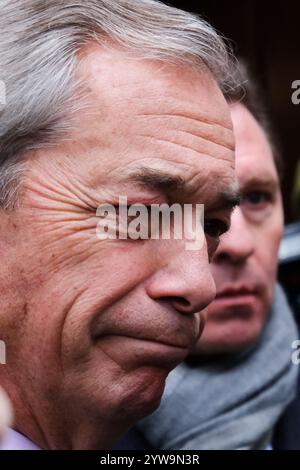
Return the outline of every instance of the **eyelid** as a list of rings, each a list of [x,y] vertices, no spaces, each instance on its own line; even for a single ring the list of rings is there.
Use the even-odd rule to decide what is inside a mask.
[[[271,190],[256,189],[252,189],[242,193],[241,204],[243,204],[243,202],[247,202],[247,196],[248,198],[251,193],[258,193],[266,198],[267,201],[274,201],[276,196],[276,193],[271,191]]]
[[[241,193],[242,198],[244,195],[249,193],[252,192],[259,192],[272,195],[273,194],[275,195],[278,190],[279,190],[279,186],[255,186],[250,186],[252,185],[242,188]]]

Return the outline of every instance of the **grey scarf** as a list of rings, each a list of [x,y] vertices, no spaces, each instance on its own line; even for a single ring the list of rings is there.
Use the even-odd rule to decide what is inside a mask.
[[[298,336],[297,329],[282,289],[277,285],[271,312],[258,343],[248,352],[238,356],[194,366],[183,363],[170,374],[160,408],[153,414],[138,424],[138,429],[154,449],[196,450],[207,449],[265,449],[271,440],[273,426],[295,394],[298,369],[291,361],[291,344]]]

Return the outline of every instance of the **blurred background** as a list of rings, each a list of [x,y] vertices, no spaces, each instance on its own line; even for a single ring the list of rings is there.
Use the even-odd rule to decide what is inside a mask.
[[[254,0],[174,0],[170,0],[165,3],[193,12],[200,14],[230,41],[236,55],[245,59],[249,65],[251,72],[262,88],[271,117],[281,145],[285,167],[284,178],[282,187],[287,228],[280,252],[280,264],[279,277],[287,292],[291,303],[300,323],[300,138],[300,105],[292,104],[292,83],[296,80],[300,80],[300,1],[292,0],[276,4]]]

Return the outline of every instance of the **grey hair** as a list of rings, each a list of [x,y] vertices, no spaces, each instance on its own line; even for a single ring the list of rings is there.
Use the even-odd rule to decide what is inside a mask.
[[[197,16],[152,0],[0,0],[1,13],[0,20],[0,79],[6,84],[6,105],[0,113],[0,207],[8,209],[14,207],[18,191],[18,181],[23,168],[19,163],[24,160],[28,151],[50,144],[66,133],[70,126],[70,116],[79,108],[80,84],[75,82],[75,74],[79,51],[89,42],[96,41],[105,43],[108,39],[143,59],[155,60],[201,66],[206,65],[224,92],[235,87],[232,71],[232,56],[224,41],[209,24]]]

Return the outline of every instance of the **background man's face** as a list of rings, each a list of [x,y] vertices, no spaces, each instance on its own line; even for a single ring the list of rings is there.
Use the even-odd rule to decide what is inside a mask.
[[[31,157],[19,212],[6,218],[6,251],[4,263],[12,274],[16,295],[5,304],[1,331],[6,331],[9,361],[7,369],[19,371],[14,381],[22,391],[23,406],[31,407],[42,429],[60,423],[56,433],[73,438],[72,446],[78,446],[80,431],[86,422],[100,424],[106,444],[133,422],[153,410],[159,403],[167,373],[182,360],[199,335],[199,318],[196,312],[202,309],[215,297],[215,286],[210,273],[207,250],[212,254],[216,247],[218,227],[230,222],[230,209],[219,205],[218,198],[221,191],[232,189],[234,182],[233,153],[233,136],[229,111],[221,93],[209,74],[131,60],[116,51],[103,52],[97,46],[89,48],[77,73],[89,87],[89,109],[80,114],[80,131],[70,135],[70,139],[52,149],[36,151]],[[129,203],[204,203],[206,208],[207,242],[201,251],[186,251],[183,240],[166,241],[98,240],[96,236],[96,208],[103,203],[118,204],[119,195],[127,196]],[[179,192],[170,184],[141,185],[132,174],[145,175],[145,171],[180,177],[186,181],[187,190]],[[3,281],[8,290],[12,279],[8,275]],[[56,442],[48,437],[47,447],[56,447]]]
[[[234,104],[231,108],[236,144],[236,172],[242,195],[242,205],[233,212],[231,230],[223,236],[212,263],[211,268],[217,287],[217,298],[208,308],[208,317],[204,332],[197,346],[197,352],[208,353],[222,353],[242,350],[253,343],[260,333],[266,320],[272,298],[276,278],[278,249],[283,229],[283,213],[279,181],[270,146],[264,132],[247,109],[242,104]]]

